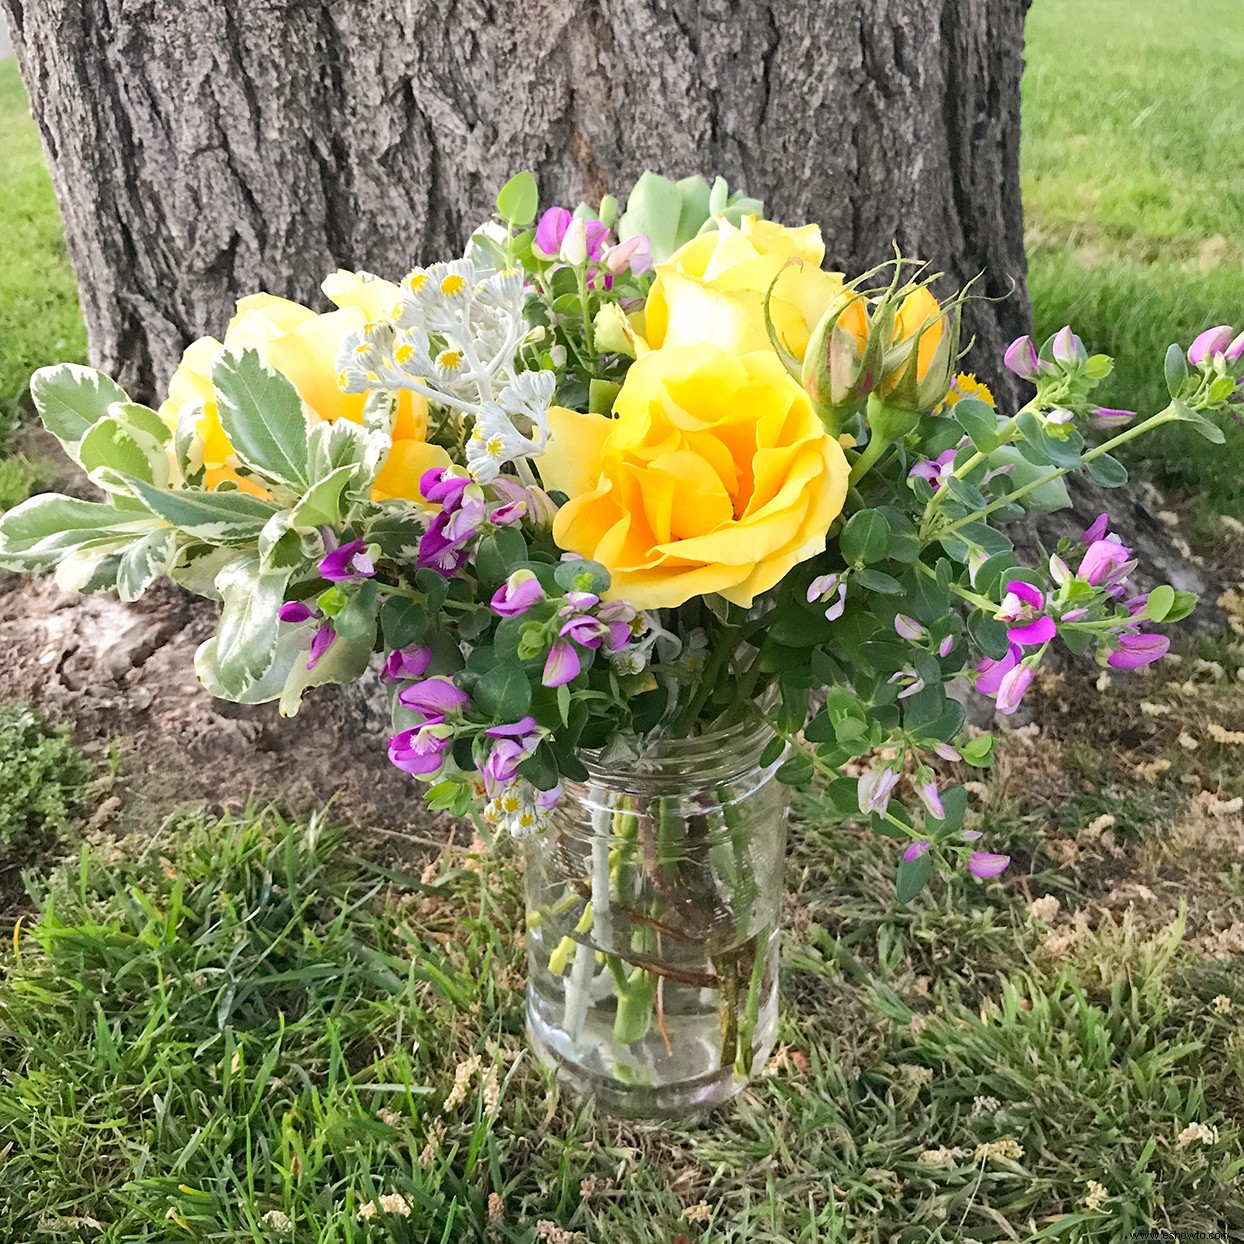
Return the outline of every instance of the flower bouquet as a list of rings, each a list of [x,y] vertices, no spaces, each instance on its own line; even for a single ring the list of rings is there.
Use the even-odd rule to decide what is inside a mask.
[[[1006,351],[1005,365],[1033,386],[1032,400],[1004,417],[983,384],[961,372],[961,313],[971,289],[939,300],[931,272],[902,257],[853,278],[824,270],[820,230],[767,221],[760,202],[697,178],[675,182],[646,173],[620,205],[539,210],[535,180],[513,177],[459,259],[415,268],[398,282],[341,270],[324,281],[328,314],[262,293],[242,299],[223,339],[192,343],[158,411],[134,402],[103,374],[64,364],[37,372],[31,386],[40,415],[105,499],[37,496],[0,519],[0,564],[55,574],[62,588],[137,598],[161,575],[221,603],[218,630],[196,653],[197,675],[214,695],[296,713],[308,689],[377,673],[392,702],[391,762],[423,783],[429,803],[521,841],[527,861],[530,1028],[535,1047],[573,1085],[619,1111],[668,1114],[725,1101],[763,1064],[774,1038],[787,788],[821,780],[831,806],[896,841],[897,897],[909,900],[939,866],[994,878],[1009,863],[965,823],[965,790],[938,777],[933,764],[987,766],[992,739],[966,730],[958,689],[975,689],[1012,714],[1053,642],[1122,670],[1160,659],[1170,642],[1152,628],[1185,617],[1195,600],[1166,586],[1138,595],[1127,586],[1135,561],[1105,516],[1033,565],[1020,565],[1004,527],[1028,512],[1067,505],[1063,476],[1082,468],[1108,488],[1128,482],[1114,447],[1175,420],[1221,441],[1212,413],[1239,400],[1244,336],[1216,328],[1165,360],[1171,404],[1146,419],[1095,404],[1092,391],[1112,367],[1065,329],[1040,348],[1024,337]]]

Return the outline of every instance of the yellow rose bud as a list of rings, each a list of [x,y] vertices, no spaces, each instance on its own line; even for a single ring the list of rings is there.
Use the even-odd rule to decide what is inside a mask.
[[[818,225],[791,228],[747,215],[739,228],[722,219],[717,230],[694,238],[658,267],[643,313],[643,337],[650,348],[708,344],[737,355],[772,348],[765,321],[765,299],[779,274],[768,306],[777,337],[797,361],[803,358],[812,328],[842,288],[842,274],[821,271],[825,250]]]
[[[564,492],[570,498],[557,514],[552,533],[559,546],[604,564],[613,578],[608,594],[643,609],[673,607],[701,594],[717,593],[742,607],[779,582],[794,565],[819,553],[846,497],[848,467],[842,448],[824,429],[807,396],[770,348],[738,356],[710,346],[666,347],[641,357],[630,369],[614,405],[615,419],[552,408],[548,451],[538,464],[546,487]]]

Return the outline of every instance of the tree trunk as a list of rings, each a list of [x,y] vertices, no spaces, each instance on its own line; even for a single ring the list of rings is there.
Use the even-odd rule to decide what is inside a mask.
[[[985,270],[984,292],[1005,302],[975,304],[970,318],[985,358],[1029,325],[1018,174],[1019,87],[1025,0],[624,0],[431,3],[427,0],[278,0],[256,5],[214,0],[3,0],[45,145],[81,290],[94,363],[146,397],[166,381],[189,339],[222,330],[237,295],[262,288],[315,304],[323,274],[340,264],[398,276],[412,260],[457,255],[471,227],[488,214],[496,188],[518,167],[536,171],[547,201],[572,202],[625,188],[645,166],[672,175],[721,172],[789,221],[819,220],[833,264],[854,272],[889,256],[893,240],[960,282]]]
[[[1005,343],[1029,329],[1018,162],[1023,25],[1029,0],[499,0],[275,0],[246,4],[220,0],[0,0],[5,6],[64,218],[95,362],[138,396],[154,397],[196,335],[222,332],[236,296],[261,288],[316,305],[323,274],[341,264],[397,278],[412,261],[456,255],[507,175],[524,166],[537,172],[546,202],[588,200],[625,188],[644,167],[675,176],[716,172],[766,200],[770,214],[792,222],[819,221],[832,264],[855,273],[890,255],[893,242],[947,273],[947,284],[986,274],[966,318],[978,344],[971,363],[1006,402],[1020,395],[999,362]],[[1136,498],[1113,495],[1077,481],[1074,527],[1111,505],[1118,529],[1142,538],[1141,558],[1212,599],[1220,590]],[[1060,528],[1046,521],[1036,531],[1049,541]]]

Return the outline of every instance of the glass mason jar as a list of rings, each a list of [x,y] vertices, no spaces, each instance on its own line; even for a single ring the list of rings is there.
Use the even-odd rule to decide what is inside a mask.
[[[776,1030],[779,934],[789,793],[773,776],[782,758],[762,767],[760,757],[774,735],[754,711],[741,723],[691,738],[652,737],[582,755],[589,779],[567,783],[549,828],[525,841],[529,974],[527,1019],[534,1048],[571,1088],[616,1113],[646,1117],[674,1117],[713,1107],[733,1097],[767,1061]]]

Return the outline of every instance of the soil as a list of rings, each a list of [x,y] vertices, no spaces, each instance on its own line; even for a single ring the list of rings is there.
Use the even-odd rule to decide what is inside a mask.
[[[215,700],[199,685],[192,666],[195,648],[212,633],[216,606],[163,582],[131,606],[107,595],[81,596],[62,594],[52,581],[0,573],[0,701],[35,704],[56,720],[72,723],[79,743],[102,752],[115,745],[119,761],[115,807],[118,828],[137,829],[157,823],[178,805],[205,804],[214,812],[240,811],[252,800],[271,802],[304,817],[330,803],[332,820],[352,824],[376,839],[444,842],[453,823],[425,811],[420,785],[388,764],[383,724],[355,689],[321,688],[309,693],[297,717],[281,719],[275,705],[241,706]]]

